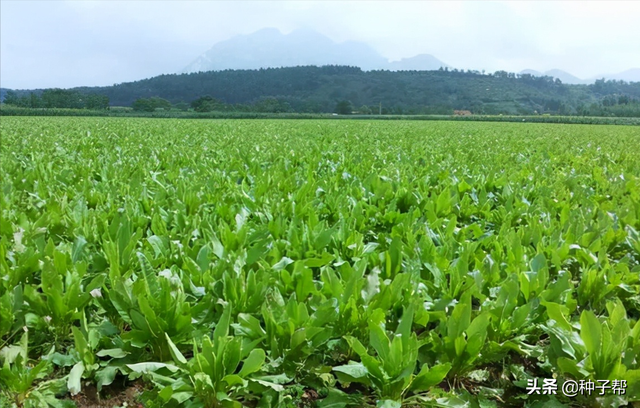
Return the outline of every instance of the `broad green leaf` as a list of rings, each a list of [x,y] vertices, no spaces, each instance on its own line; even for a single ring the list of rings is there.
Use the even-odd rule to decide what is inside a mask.
[[[104,349],[97,352],[96,355],[99,357],[123,358],[130,354],[120,348],[115,348],[113,349]]]
[[[230,315],[231,311],[231,307],[227,306],[224,310],[222,314],[215,327],[213,334],[213,339],[215,343],[221,341],[221,338],[226,337],[229,333]]]
[[[238,375],[243,378],[250,374],[254,373],[260,370],[265,361],[266,355],[263,349],[257,348],[259,349],[253,349],[247,357],[243,362],[243,365]]]
[[[340,366],[333,367],[333,371],[341,372],[346,374],[356,379],[365,378],[368,374],[367,370],[362,363],[358,363],[350,361],[349,364]]]
[[[381,360],[384,361],[389,358],[390,346],[390,342],[384,330],[381,326],[374,324],[369,324],[369,330],[370,344],[376,351]]]
[[[75,263],[81,260],[82,254],[85,247],[87,243],[86,239],[82,236],[78,236],[75,241],[73,245],[72,254],[72,262]]]
[[[328,392],[327,396],[323,399],[317,402],[317,408],[344,408],[352,401],[348,394],[334,388],[330,388]]]
[[[177,366],[170,364],[154,362],[142,362],[144,363],[128,364],[126,365],[129,369],[135,372],[140,373],[149,373],[154,372],[160,369],[165,368],[172,372],[176,372],[180,369]]]
[[[178,349],[171,339],[169,335],[165,332],[165,336],[168,344],[171,355],[176,362],[183,364],[187,364],[187,360],[186,359],[183,355]]]
[[[376,402],[376,408],[401,408],[402,404],[400,401],[397,401],[385,399],[386,400],[380,400]]]
[[[456,338],[462,335],[463,332],[468,328],[471,321],[471,307],[470,292],[465,292],[460,301],[455,306],[450,318],[447,321],[447,336],[451,338]]]
[[[73,367],[70,372],[68,376],[67,385],[69,392],[72,396],[78,394],[81,390],[81,381],[85,368],[82,362],[77,362]]]
[[[424,363],[418,375],[414,379],[410,387],[411,390],[415,392],[421,392],[426,391],[430,388],[442,382],[452,367],[450,363],[446,363],[444,364],[439,364],[430,368]]]
[[[102,391],[102,387],[112,384],[115,379],[118,369],[117,367],[108,366],[98,370],[95,374],[95,378],[98,391]]]
[[[556,303],[548,302],[541,302],[546,307],[547,313],[549,317],[557,322],[559,326],[565,330],[570,331],[574,329],[568,321],[567,321],[564,313],[569,310],[565,307]]]
[[[160,397],[165,403],[168,402],[171,398],[173,394],[173,390],[171,386],[166,386],[158,393],[158,397]]]
[[[531,264],[531,269],[534,273],[539,271],[546,266],[546,257],[542,254],[538,254],[532,259]]]
[[[285,268],[290,264],[294,262],[291,258],[286,257],[282,257],[282,259],[271,267],[274,269],[272,270],[279,271]]]
[[[223,377],[222,379],[229,387],[233,387],[237,385],[243,385],[243,387],[246,383],[246,381],[239,375],[234,374],[230,374]]]
[[[590,355],[597,355],[602,352],[600,348],[602,343],[602,330],[600,321],[597,318],[589,309],[582,312],[580,320],[581,327],[580,336],[584,342],[586,348]]]

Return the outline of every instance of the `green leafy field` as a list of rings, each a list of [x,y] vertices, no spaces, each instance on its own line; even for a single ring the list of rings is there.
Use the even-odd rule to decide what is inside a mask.
[[[224,121],[115,118],[1,118],[0,304],[0,406],[68,407],[92,385],[104,393],[114,385],[136,380],[146,388],[139,399],[146,407],[364,407],[621,406],[640,399],[640,133],[638,127],[517,123],[283,120]],[[565,381],[627,380],[625,391],[567,397],[560,392]],[[528,394],[527,384],[532,380],[557,379],[556,395]]]

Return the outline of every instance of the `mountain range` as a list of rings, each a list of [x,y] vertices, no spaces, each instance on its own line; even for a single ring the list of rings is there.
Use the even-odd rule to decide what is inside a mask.
[[[297,29],[286,35],[274,28],[265,28],[248,35],[239,35],[215,44],[212,48],[197,58],[184,69],[183,73],[188,73],[234,69],[256,69],[315,65],[319,66],[328,65],[356,66],[366,71],[373,70],[434,70],[449,66],[428,53],[391,62],[364,42],[350,41],[338,43],[328,37],[309,29]]]
[[[634,68],[615,74],[606,74],[600,75],[586,79],[579,78],[563,70],[555,69],[543,72],[529,69],[521,71],[520,74],[529,74],[535,76],[549,76],[560,79],[563,83],[570,84],[593,84],[597,79],[616,80],[620,80],[628,82],[640,82],[640,68]]]
[[[189,73],[235,69],[256,69],[315,65],[319,66],[328,65],[356,66],[366,71],[377,70],[403,71],[408,70],[434,70],[451,67],[431,54],[421,54],[396,61],[390,61],[365,43],[354,41],[338,43],[326,36],[311,29],[297,29],[285,35],[275,28],[265,28],[250,34],[236,36],[224,41],[219,42],[184,68],[183,73]],[[555,69],[543,72],[527,69],[519,73],[537,76],[552,76],[567,84],[591,84],[601,78],[634,82],[640,82],[640,68],[634,68],[617,74],[607,74],[585,79],[579,78],[563,70]]]

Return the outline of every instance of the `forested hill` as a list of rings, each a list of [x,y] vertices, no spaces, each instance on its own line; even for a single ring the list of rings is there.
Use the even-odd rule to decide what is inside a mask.
[[[137,98],[162,97],[173,103],[189,102],[206,95],[228,104],[255,104],[266,98],[275,98],[297,112],[333,112],[338,101],[349,101],[355,110],[362,108],[376,111],[380,109],[395,113],[449,113],[452,109],[469,110],[474,113],[529,113],[538,112],[577,113],[593,104],[602,103],[603,98],[623,95],[632,99],[640,99],[640,83],[627,83],[619,81],[598,81],[592,85],[567,85],[547,76],[518,75],[502,71],[486,75],[476,72],[448,71],[363,71],[357,67],[334,66],[308,66],[252,70],[230,70],[168,75],[107,87],[78,89],[85,92],[94,92],[108,96],[111,104],[117,106],[130,106]]]
[[[337,104],[348,105],[352,111],[363,113],[393,113],[397,114],[430,113],[452,114],[454,110],[468,110],[476,114],[519,114],[546,113],[599,115],[603,108],[616,107],[615,116],[637,116],[640,112],[640,83],[598,80],[594,85],[568,85],[548,76],[538,77],[526,74],[515,74],[502,71],[491,74],[443,69],[435,71],[363,71],[358,67],[339,66],[299,67],[252,70],[229,70],[167,75],[107,87],[75,88],[82,93],[95,93],[109,97],[110,106],[130,106],[139,98],[161,97],[176,105],[183,101],[185,105],[207,95],[226,109],[248,109],[259,108],[264,111],[335,112]]]

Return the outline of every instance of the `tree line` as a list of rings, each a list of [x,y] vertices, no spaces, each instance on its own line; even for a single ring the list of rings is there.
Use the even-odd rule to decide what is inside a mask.
[[[33,92],[19,96],[15,91],[8,91],[5,96],[3,103],[16,106],[35,109],[42,108],[65,108],[76,109],[103,110],[109,108],[109,97],[98,93],[83,93],[75,90],[55,89],[45,89],[40,94]]]
[[[444,69],[433,71],[363,71],[357,67],[343,66],[299,67],[213,71],[196,73],[163,75],[139,81],[99,88],[86,88],[87,91],[108,95],[113,105],[130,106],[138,99],[161,98],[182,109],[252,112],[344,113],[353,112],[364,114],[452,114],[454,110],[468,110],[475,114],[552,114],[577,115],[585,113],[611,115],[619,114],[640,116],[640,83],[598,80],[593,85],[569,85],[549,76],[537,76],[499,71],[493,73]],[[618,105],[628,99],[623,108],[613,108],[606,104],[614,99]]]
[[[520,115],[543,114],[640,117],[640,82],[633,83],[599,80],[591,85],[568,85],[550,76],[537,76],[499,71],[493,73],[444,69],[436,71],[363,71],[357,67],[341,66],[301,67],[214,71],[185,74],[163,75],[143,80],[106,87],[78,88],[71,90],[46,90],[40,93],[25,94],[4,102],[35,106],[77,107],[93,109],[95,96],[103,97],[101,106],[121,106],[144,112],[176,110],[202,112],[327,113],[356,114],[453,114],[454,110],[467,110],[475,114],[490,115]]]

